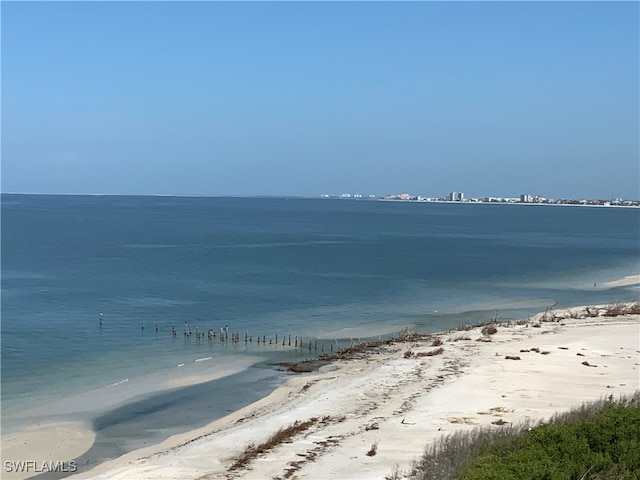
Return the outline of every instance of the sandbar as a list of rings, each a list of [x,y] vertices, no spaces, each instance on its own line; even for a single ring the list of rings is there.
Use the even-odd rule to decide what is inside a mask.
[[[94,442],[95,435],[90,429],[79,423],[66,422],[60,423],[38,425],[18,432],[3,434],[1,442],[2,474],[0,475],[2,479],[21,479],[31,477],[54,468],[65,469],[70,472],[76,469],[72,460],[78,457],[88,450]]]
[[[605,284],[608,287],[615,287],[628,286],[640,284],[640,274],[636,275],[630,275],[618,280],[610,281]]]

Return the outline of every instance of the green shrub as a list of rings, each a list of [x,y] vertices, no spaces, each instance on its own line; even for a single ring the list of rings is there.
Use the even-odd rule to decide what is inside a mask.
[[[640,480],[640,405],[628,406],[608,402],[594,417],[557,424],[543,425],[526,432],[506,444],[494,444],[484,447],[481,451],[456,478],[464,480],[512,479],[516,480],[537,479],[553,480],[611,478]]]

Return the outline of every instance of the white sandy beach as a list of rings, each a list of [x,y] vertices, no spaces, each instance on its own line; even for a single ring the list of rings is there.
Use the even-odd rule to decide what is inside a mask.
[[[498,325],[495,335],[483,335],[480,328],[441,334],[443,354],[423,357],[416,354],[434,350],[433,336],[408,343],[400,342],[378,347],[356,359],[335,361],[316,372],[294,375],[269,396],[200,429],[171,437],[161,444],[135,451],[72,477],[87,479],[206,479],[227,478],[250,479],[285,478],[328,479],[383,479],[397,466],[404,471],[420,456],[426,444],[444,434],[481,425],[491,428],[502,428],[492,422],[538,421],[589,400],[632,393],[640,388],[640,315],[625,315],[614,317],[568,318],[567,312],[557,311],[555,321],[539,322],[540,315],[521,325]],[[308,429],[296,435],[291,443],[284,443],[250,461],[245,468],[229,470],[234,461],[251,444],[260,444],[280,429],[317,417],[317,421]],[[3,438],[3,461],[10,454]],[[366,455],[375,443],[378,448],[375,456]],[[47,437],[54,443],[61,436],[53,433]],[[64,460],[62,451],[57,451],[57,460]],[[505,359],[514,355],[521,360]]]

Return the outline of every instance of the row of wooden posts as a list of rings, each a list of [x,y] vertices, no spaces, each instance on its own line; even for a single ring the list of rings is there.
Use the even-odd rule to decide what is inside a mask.
[[[220,327],[220,332],[218,338],[222,344],[230,340],[234,344],[240,343],[240,332],[229,332],[228,326]],[[204,331],[195,326],[195,337],[198,341],[206,339],[210,342],[217,338],[215,330],[211,329]],[[295,348],[304,348],[303,337],[294,337],[293,344],[291,335],[281,337],[283,346],[292,346]],[[279,339],[278,334],[275,334],[275,338],[271,337],[267,339],[266,335],[256,337],[258,344],[266,345],[268,340],[268,345],[279,345]],[[192,329],[185,320],[183,335],[184,339],[190,339],[192,335]],[[313,350],[318,351],[318,340],[313,341],[309,340],[308,345],[309,351]],[[249,343],[253,343],[253,337],[246,331],[244,337],[245,344]],[[176,338],[178,334],[175,325],[172,328],[172,337]],[[100,329],[103,325],[103,316],[101,311],[100,316]],[[324,342],[319,346],[324,354]],[[156,323],[155,328],[156,334],[160,330]],[[330,351],[333,352],[333,344],[330,344]],[[141,330],[144,331],[144,324],[141,324]]]

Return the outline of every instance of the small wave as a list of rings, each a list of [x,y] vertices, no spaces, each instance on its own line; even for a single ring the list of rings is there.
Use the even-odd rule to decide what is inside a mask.
[[[182,367],[186,364],[182,363],[180,364],[178,364],[177,367]]]
[[[122,302],[130,306],[147,308],[152,307],[170,307],[188,305],[193,304],[193,302],[184,300],[178,300],[160,297],[148,296],[144,296],[137,297],[126,297],[122,299]]]
[[[206,357],[204,358],[200,358],[195,360],[195,362],[200,362],[212,359],[212,357]]]
[[[294,247],[322,245],[336,245],[353,244],[353,241],[335,240],[309,240],[311,241],[287,242],[275,242],[255,243],[237,244],[217,245],[211,246],[211,248],[236,249],[274,248],[289,247]]]
[[[126,248],[143,249],[158,249],[173,248],[177,248],[178,246],[179,245],[167,244],[128,244],[123,246]]]
[[[115,386],[122,384],[129,381],[128,377],[127,379],[121,380],[123,381],[116,382],[112,384],[108,385],[107,386],[106,388],[114,387]]]
[[[47,279],[52,278],[40,273],[27,272],[21,271],[3,271],[2,276],[3,274],[3,280],[13,279],[20,280],[32,280]]]

